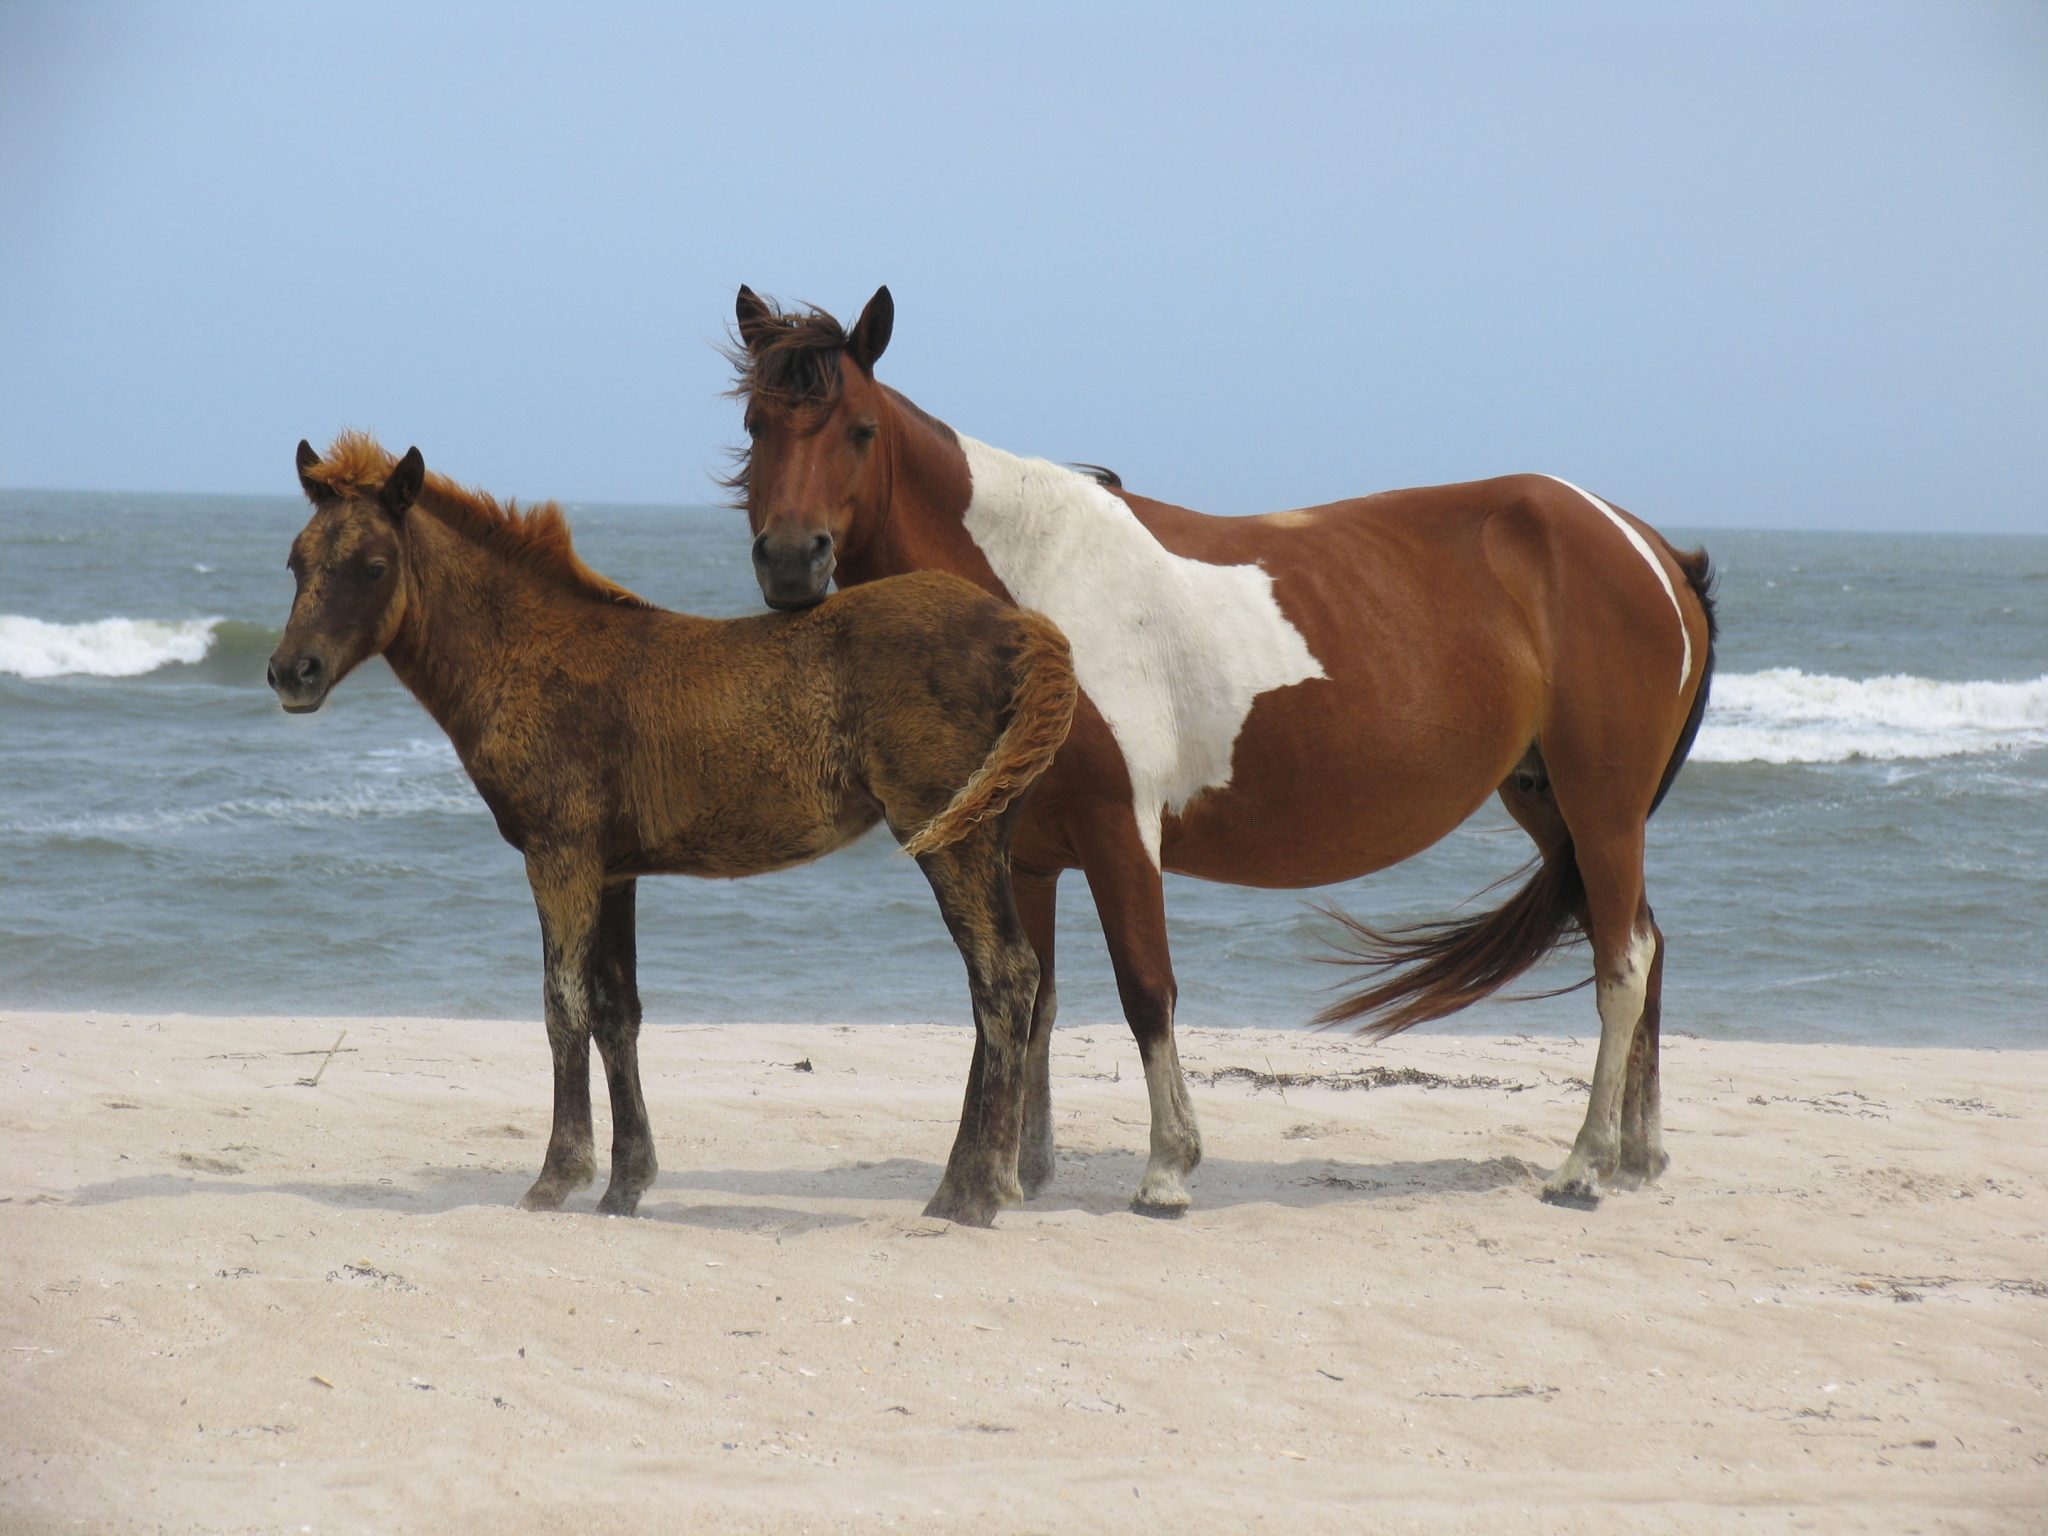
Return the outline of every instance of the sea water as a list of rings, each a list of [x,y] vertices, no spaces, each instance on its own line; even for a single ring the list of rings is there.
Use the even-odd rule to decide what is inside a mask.
[[[0,491],[0,1006],[131,1010],[539,1017],[539,938],[520,857],[502,842],[443,735],[379,661],[346,680],[316,716],[283,716],[262,677],[293,595],[283,558],[307,511],[299,499]],[[1649,830],[1648,889],[1668,941],[1665,1027],[1709,1037],[2048,1046],[2048,538],[1674,530],[1676,541],[1706,543],[1720,572],[1722,636],[1712,705],[1690,762]],[[741,881],[644,880],[640,894],[640,983],[649,1021],[967,1021],[965,976],[918,871],[879,833],[815,866]],[[1290,1025],[1317,1011],[1343,976],[1316,961],[1331,927],[1302,896],[1168,878],[1168,904],[1183,1023]],[[570,507],[579,549],[589,563],[658,603],[714,616],[755,612],[758,603],[739,515],[705,508]],[[1529,856],[1527,839],[1493,805],[1410,864],[1318,894],[1380,926],[1460,911]],[[1062,880],[1058,971],[1063,1023],[1121,1017],[1084,880]],[[1436,1029],[1590,1033],[1598,1028],[1588,991],[1538,1002],[1484,1005]],[[1533,973],[1528,989],[1567,984],[1586,973],[1583,947]]]

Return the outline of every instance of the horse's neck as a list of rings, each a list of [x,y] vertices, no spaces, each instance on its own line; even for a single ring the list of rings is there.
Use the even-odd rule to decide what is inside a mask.
[[[398,632],[384,654],[397,676],[453,739],[463,755],[487,716],[523,691],[504,687],[515,668],[546,661],[539,651],[551,644],[550,627],[536,622],[550,605],[574,600],[549,589],[545,579],[508,556],[462,534],[421,505],[413,510],[407,542],[409,590],[407,610]]]

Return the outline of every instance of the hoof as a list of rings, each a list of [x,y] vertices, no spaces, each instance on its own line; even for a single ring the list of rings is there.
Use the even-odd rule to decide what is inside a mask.
[[[1656,1184],[1670,1166],[1670,1157],[1660,1151],[1652,1157],[1644,1159],[1624,1159],[1619,1172],[1618,1183],[1623,1187],[1634,1188]]]
[[[994,1200],[976,1200],[954,1197],[941,1193],[931,1198],[923,1212],[924,1217],[947,1220],[957,1225],[987,1229],[993,1226],[995,1217],[1001,1206]]]
[[[1033,1160],[1028,1163],[1020,1159],[1019,1172],[1019,1182],[1022,1196],[1026,1201],[1034,1198],[1052,1183],[1055,1165],[1053,1157],[1049,1151],[1041,1161]]]
[[[573,1167],[566,1172],[545,1163],[540,1175],[518,1203],[522,1209],[533,1211],[555,1211],[560,1209],[567,1198],[589,1186],[593,1182],[595,1169],[589,1166]]]
[[[598,1204],[597,1210],[600,1214],[631,1217],[636,1215],[641,1195],[640,1190],[618,1191],[609,1188]]]
[[[1131,1202],[1131,1208],[1135,1213],[1159,1219],[1177,1219],[1185,1213],[1192,1203],[1184,1175],[1194,1167],[1194,1159],[1178,1166],[1163,1162],[1156,1156],[1138,1185]]]
[[[1571,1209],[1591,1211],[1600,1206],[1600,1194],[1585,1181],[1574,1181],[1558,1187],[1545,1186],[1540,1193],[1540,1199],[1545,1203]]]
[[[1189,1211],[1189,1204],[1185,1202],[1177,1204],[1159,1204],[1150,1202],[1135,1196],[1128,1206],[1132,1213],[1154,1220],[1171,1221],[1182,1219]]]

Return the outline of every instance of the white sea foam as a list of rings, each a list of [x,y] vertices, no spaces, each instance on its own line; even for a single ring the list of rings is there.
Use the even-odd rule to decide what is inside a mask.
[[[1710,705],[1691,758],[1697,762],[1793,764],[1945,758],[2048,746],[2048,675],[2024,682],[1948,682],[1897,674],[1859,680],[1781,667],[1753,674],[1721,674],[1714,679]]]
[[[176,621],[116,617],[80,623],[57,623],[19,615],[0,615],[0,673],[31,679],[71,675],[137,677],[167,665],[195,663],[204,659],[213,647],[221,617]]]

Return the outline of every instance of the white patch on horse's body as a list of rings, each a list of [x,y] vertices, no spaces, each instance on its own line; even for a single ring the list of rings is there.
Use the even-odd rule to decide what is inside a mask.
[[[1155,865],[1160,863],[1161,820],[1201,792],[1230,783],[1235,740],[1259,694],[1327,674],[1275,600],[1273,578],[1258,565],[1216,565],[1174,554],[1161,545],[1121,500],[1090,478],[1047,461],[1024,459],[961,436],[973,488],[963,525],[1016,602],[1046,614],[1067,634],[1079,682],[1111,728],[1130,773],[1138,831]]]
[[[1689,631],[1673,584],[1665,567],[1639,532],[1609,504],[1599,497],[1558,476],[1544,475],[1549,479],[1575,492],[1607,517],[1624,535],[1654,572],[1662,585],[1678,618],[1683,648],[1681,672],[1678,686],[1681,691],[1690,677],[1692,654]]]

